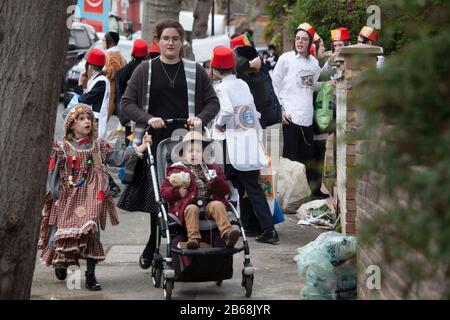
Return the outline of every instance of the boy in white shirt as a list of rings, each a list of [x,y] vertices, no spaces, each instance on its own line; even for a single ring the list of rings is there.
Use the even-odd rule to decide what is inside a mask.
[[[283,109],[282,116],[282,126],[284,142],[283,149],[283,157],[305,164],[308,182],[313,183],[312,178],[313,171],[314,149],[313,137],[314,133],[313,126],[313,94],[314,90],[318,89],[318,80],[321,70],[317,61],[314,57],[310,55],[310,49],[314,38],[305,30],[300,28],[295,31],[294,50],[281,55],[274,70],[273,77],[273,87]],[[310,185],[311,190],[315,189],[315,185]]]
[[[246,192],[254,210],[244,210],[241,205],[241,220],[247,236],[256,236],[256,241],[272,244],[279,241],[278,235],[274,227],[271,212],[265,196],[258,183],[259,170],[269,165],[261,142],[262,132],[253,97],[247,84],[242,80],[237,78],[235,74],[235,59],[232,49],[223,46],[219,46],[214,49],[211,64],[214,76],[222,81],[215,87],[221,108],[215,119],[212,135],[213,139],[224,140],[226,147],[226,156],[225,173],[227,177],[238,190],[242,206],[242,198]]]

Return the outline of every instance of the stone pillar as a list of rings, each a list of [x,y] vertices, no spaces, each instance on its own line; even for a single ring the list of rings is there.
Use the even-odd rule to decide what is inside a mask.
[[[347,138],[347,134],[353,132],[360,121],[358,121],[358,109],[356,103],[353,98],[352,89],[355,83],[359,81],[361,73],[370,67],[376,67],[377,56],[383,53],[383,48],[360,44],[342,48],[339,58],[335,61],[338,67],[335,79],[337,79],[336,90],[336,105],[337,111],[336,128],[337,150],[336,152],[337,190],[338,211],[340,215],[343,234],[356,234],[356,183],[355,179],[349,176],[349,171],[355,166],[356,158],[357,141],[352,141]]]

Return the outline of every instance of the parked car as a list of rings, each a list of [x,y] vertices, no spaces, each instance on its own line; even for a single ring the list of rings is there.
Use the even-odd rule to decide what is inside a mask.
[[[89,53],[93,48],[102,49],[102,41],[98,40],[90,47],[77,64],[70,68],[66,75],[64,82],[64,96],[63,101],[66,108],[73,96],[75,87],[77,87],[79,78],[81,73],[85,71],[86,58]],[[122,54],[127,62],[131,61],[131,56],[133,44],[133,41],[127,40],[120,40],[118,45],[120,49]]]
[[[83,23],[77,22],[73,22],[69,34],[68,49],[65,60],[64,67],[63,84],[61,87],[61,94],[65,93],[64,92],[64,84],[67,73],[72,67],[80,61],[86,52],[95,42],[99,40],[95,30],[91,25]]]

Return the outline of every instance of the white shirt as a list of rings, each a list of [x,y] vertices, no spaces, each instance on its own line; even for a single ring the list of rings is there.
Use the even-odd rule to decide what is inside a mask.
[[[117,45],[115,46],[114,46],[106,50],[106,52],[119,52],[121,51],[119,47]]]
[[[308,59],[292,51],[281,55],[275,67],[272,78],[274,90],[281,104],[284,108],[286,113],[290,115],[293,123],[302,126],[310,126],[313,122],[313,93],[316,87],[321,70],[318,63],[317,59],[310,55]]]
[[[220,103],[220,110],[216,116],[212,129],[212,139],[219,140],[225,140],[225,133],[218,131],[215,127],[216,124],[222,126],[226,124],[227,120],[234,116],[234,107],[241,105],[254,105],[254,99],[247,84],[243,80],[239,79],[234,75],[227,76],[215,87],[216,93]]]
[[[260,115],[256,110],[253,97],[248,86],[243,80],[239,79],[234,75],[230,75],[225,77],[215,89],[220,103],[220,110],[215,119],[212,132],[212,139],[222,140],[226,139],[227,152],[231,165],[236,169],[242,171],[260,170],[268,166],[268,162],[262,142],[262,129],[259,122]],[[226,126],[225,133],[218,131],[215,127],[216,123],[219,126]]]

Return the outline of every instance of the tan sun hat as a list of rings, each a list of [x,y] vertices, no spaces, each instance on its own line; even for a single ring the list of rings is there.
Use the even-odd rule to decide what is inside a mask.
[[[194,141],[202,142],[204,146],[212,142],[212,140],[207,138],[200,133],[200,132],[194,130],[187,132],[183,139],[181,143],[181,146],[183,146],[188,143],[191,142],[196,142]]]

